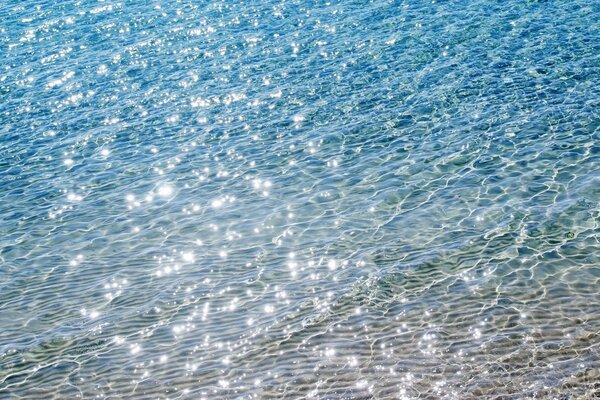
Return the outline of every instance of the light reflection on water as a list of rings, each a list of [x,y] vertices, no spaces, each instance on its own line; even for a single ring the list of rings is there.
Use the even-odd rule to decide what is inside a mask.
[[[586,398],[599,395],[599,194],[598,121],[599,83],[597,7],[583,2],[387,2],[196,3],[18,2],[0,4],[0,134],[0,397],[31,398],[520,398]]]

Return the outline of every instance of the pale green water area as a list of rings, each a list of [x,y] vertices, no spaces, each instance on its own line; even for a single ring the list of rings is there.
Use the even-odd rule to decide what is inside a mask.
[[[0,2],[0,399],[591,399],[600,397],[600,4],[597,0],[312,1],[4,0]]]

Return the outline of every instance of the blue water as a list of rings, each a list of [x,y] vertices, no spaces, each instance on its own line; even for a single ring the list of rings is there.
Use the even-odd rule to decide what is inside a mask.
[[[589,399],[600,395],[600,3],[594,1],[254,1],[5,1],[0,2],[0,398],[200,399],[316,398],[321,399]]]

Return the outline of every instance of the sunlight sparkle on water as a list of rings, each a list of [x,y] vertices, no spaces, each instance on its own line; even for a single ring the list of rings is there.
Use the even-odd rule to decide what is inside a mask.
[[[161,184],[158,188],[157,192],[159,196],[164,198],[168,198],[173,196],[175,190],[173,186],[169,184]]]

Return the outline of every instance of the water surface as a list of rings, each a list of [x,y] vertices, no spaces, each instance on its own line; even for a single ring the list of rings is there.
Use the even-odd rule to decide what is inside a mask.
[[[287,1],[3,1],[0,5],[0,398],[252,399],[257,398],[382,399],[518,399],[525,398],[586,399],[600,395],[600,57],[600,5],[593,1]]]

